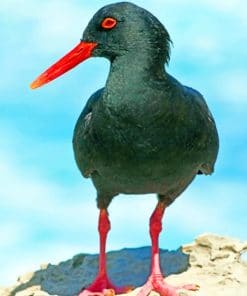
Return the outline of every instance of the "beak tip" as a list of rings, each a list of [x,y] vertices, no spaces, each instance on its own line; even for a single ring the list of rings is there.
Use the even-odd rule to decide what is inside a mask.
[[[80,42],[78,45],[62,58],[57,62],[54,64],[34,80],[30,85],[30,89],[35,89],[42,86],[47,83],[55,79],[71,69],[83,61],[92,56],[92,52],[93,50],[97,45],[97,43],[89,42]]]
[[[35,88],[32,83],[29,85],[31,90],[35,89]]]
[[[34,90],[35,89],[39,87],[40,85],[36,82],[38,81],[33,81],[30,85],[30,89]]]

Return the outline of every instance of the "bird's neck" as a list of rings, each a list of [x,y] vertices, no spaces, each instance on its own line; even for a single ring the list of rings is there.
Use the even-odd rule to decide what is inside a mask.
[[[116,57],[112,62],[110,71],[109,78],[116,77],[120,80],[131,81],[142,81],[145,79],[153,80],[157,80],[163,79],[165,74],[164,61],[155,53],[148,51],[144,51],[138,52],[138,48],[135,52],[130,51],[130,52],[124,55]]]
[[[110,110],[117,116],[121,117],[136,118],[137,114],[141,114],[142,110],[144,113],[154,101],[162,100],[162,96],[155,95],[156,93],[156,87],[161,83],[162,85],[166,84],[168,74],[165,71],[163,62],[142,56],[136,53],[135,55],[131,56],[132,55],[118,57],[112,62],[109,75],[107,80],[102,102],[108,111]]]
[[[112,61],[109,74],[106,85],[106,89],[109,94],[111,94],[111,100],[122,100],[123,96],[125,97],[125,101],[134,99],[136,94],[144,91],[144,89],[152,84],[152,81],[164,81],[167,74],[166,74],[164,66],[164,61],[155,56],[145,52],[139,53],[138,52],[132,53],[131,52],[125,55],[117,57]],[[107,99],[109,100],[109,96]]]

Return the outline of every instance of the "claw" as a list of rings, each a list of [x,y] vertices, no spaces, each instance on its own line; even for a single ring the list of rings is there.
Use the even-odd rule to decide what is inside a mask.
[[[126,286],[124,290],[125,290],[125,293],[128,293],[134,290],[136,288],[134,286],[128,285],[130,286]]]
[[[88,290],[84,290],[77,296],[115,296],[115,290],[113,289],[103,289],[102,292],[95,292]]]
[[[178,296],[178,295],[177,291],[183,289],[192,291],[196,291],[199,290],[200,286],[195,284],[189,284],[178,286],[172,286],[167,283],[166,282],[161,274],[155,274],[151,275],[146,283],[141,289],[137,295],[138,296],[148,296],[152,290],[158,293],[162,296]]]
[[[200,288],[201,287],[197,284],[187,284],[180,287],[177,287],[177,289],[183,289],[193,291],[198,291]]]
[[[184,285],[185,288],[184,289],[192,291],[198,291],[200,288],[200,286],[196,284],[190,284],[188,285]]]
[[[84,290],[77,296],[103,296],[105,295],[101,292],[93,292],[88,290]]]
[[[115,296],[115,290],[113,289],[104,289],[103,291],[103,295],[106,296]]]
[[[129,292],[133,290],[134,288],[135,287],[131,286],[118,287],[112,284],[112,282],[108,279],[107,275],[103,276],[96,277],[95,281],[89,286],[81,291],[78,296],[114,296],[117,294],[124,294]]]

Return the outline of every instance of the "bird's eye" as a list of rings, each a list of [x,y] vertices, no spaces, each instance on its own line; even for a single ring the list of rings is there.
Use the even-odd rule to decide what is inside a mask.
[[[109,17],[106,18],[102,21],[101,26],[102,28],[108,30],[114,28],[117,24],[117,20],[113,18]]]

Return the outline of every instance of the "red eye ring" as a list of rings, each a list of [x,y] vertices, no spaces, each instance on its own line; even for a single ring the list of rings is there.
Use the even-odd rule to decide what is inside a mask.
[[[106,18],[102,21],[101,26],[103,29],[110,29],[114,28],[117,24],[117,20],[113,18],[109,17]]]

